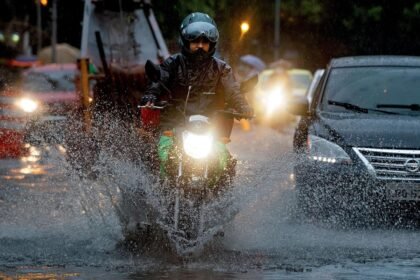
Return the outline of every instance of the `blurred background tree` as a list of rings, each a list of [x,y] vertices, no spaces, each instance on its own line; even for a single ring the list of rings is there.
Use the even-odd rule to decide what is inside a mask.
[[[417,33],[420,28],[420,0],[391,1],[387,0],[349,0],[345,1],[329,0],[281,0],[280,16],[281,20],[280,57],[296,59],[301,66],[313,69],[324,66],[331,57],[350,55],[385,54],[397,54],[420,55],[420,41]],[[274,0],[247,0],[152,0],[155,14],[171,52],[180,50],[177,43],[179,24],[185,16],[194,11],[206,12],[216,19],[221,35],[219,52],[223,57],[233,59],[237,56],[248,53],[256,54],[268,62],[273,61],[274,45]],[[83,0],[74,1],[58,0],[58,42],[65,42],[80,47],[81,25],[83,10]],[[36,25],[36,11],[35,0],[0,0],[0,26],[12,20],[24,20],[29,15],[29,24]],[[51,28],[50,21],[50,6],[43,7],[43,28],[47,35]],[[240,23],[247,20],[251,29],[241,37]]]

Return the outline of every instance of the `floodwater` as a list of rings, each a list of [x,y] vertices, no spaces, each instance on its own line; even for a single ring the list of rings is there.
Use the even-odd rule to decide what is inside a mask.
[[[30,156],[18,159],[2,159],[0,165],[0,279],[420,279],[420,240],[419,229],[342,229],[323,224],[307,224],[296,219],[291,149],[292,129],[280,133],[264,127],[254,126],[250,132],[244,132],[236,125],[230,149],[239,160],[237,173],[235,207],[239,207],[239,213],[224,228],[225,236],[209,243],[200,256],[189,259],[181,259],[160,248],[158,244],[148,251],[129,252],[120,247],[122,235],[113,197],[123,187],[146,184],[143,174],[128,162],[120,160],[106,166],[108,176],[102,176],[96,179],[81,179],[70,172],[63,158],[63,148],[58,145],[33,148]]]

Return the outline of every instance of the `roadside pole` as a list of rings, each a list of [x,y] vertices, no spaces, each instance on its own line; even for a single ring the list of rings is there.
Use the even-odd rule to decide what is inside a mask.
[[[275,61],[279,59],[279,55],[280,39],[280,0],[275,0],[275,10],[274,8],[275,15],[274,42],[274,59]]]
[[[82,96],[83,114],[86,132],[90,132],[91,128],[91,113],[89,107],[89,95],[90,91],[89,86],[89,60],[87,52],[88,46],[87,46],[89,27],[89,22],[92,10],[91,0],[85,0],[85,4],[84,11],[82,31],[81,50],[81,56],[79,60],[80,70],[80,77],[81,75],[80,81],[81,83],[80,87]]]
[[[41,13],[41,4],[39,0],[36,1],[37,17],[37,52],[38,54],[42,47],[42,30]]]
[[[57,55],[56,51],[57,39],[57,0],[53,0],[52,3],[52,62],[55,63],[57,62]]]

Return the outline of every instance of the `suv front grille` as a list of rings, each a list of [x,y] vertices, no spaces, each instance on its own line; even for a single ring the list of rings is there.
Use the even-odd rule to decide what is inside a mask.
[[[404,150],[384,149],[358,148],[354,147],[353,149],[368,169],[370,173],[378,179],[385,180],[395,180],[400,181],[404,180],[415,181],[420,181],[420,150]]]

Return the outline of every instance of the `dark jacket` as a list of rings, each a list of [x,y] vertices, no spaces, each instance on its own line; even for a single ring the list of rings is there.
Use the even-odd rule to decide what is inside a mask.
[[[145,94],[152,94],[156,96],[160,99],[169,101],[173,106],[168,106],[163,112],[161,118],[161,126],[165,129],[170,129],[176,127],[184,121],[183,113],[188,93],[189,85],[191,87],[186,108],[186,115],[200,114],[210,116],[216,110],[228,108],[232,108],[240,112],[243,107],[248,105],[244,95],[240,92],[240,88],[232,73],[232,68],[225,62],[212,56],[202,61],[195,61],[193,62],[184,55],[180,53],[169,57],[161,65],[161,80],[170,90],[173,94],[169,95],[158,83],[151,83],[146,90]]]

